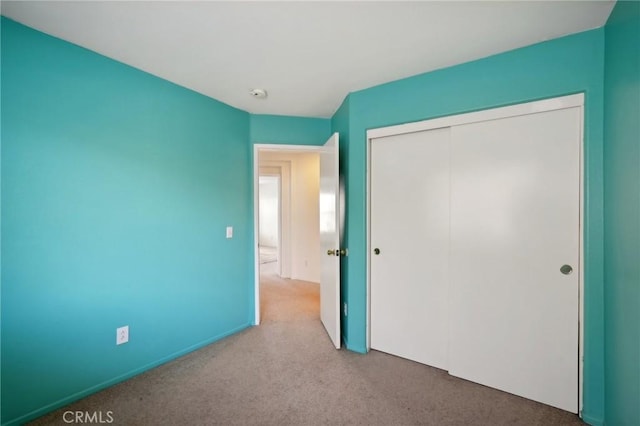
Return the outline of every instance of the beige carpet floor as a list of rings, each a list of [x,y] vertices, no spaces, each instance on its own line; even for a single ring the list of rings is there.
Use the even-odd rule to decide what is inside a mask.
[[[33,425],[64,425],[63,413],[68,410],[113,412],[113,424],[122,425],[481,425],[572,425],[583,424],[576,415],[450,376],[444,371],[374,351],[366,355],[334,349],[319,320],[319,289],[317,284],[281,279],[272,273],[262,273],[262,325],[251,328],[72,404],[32,422]]]

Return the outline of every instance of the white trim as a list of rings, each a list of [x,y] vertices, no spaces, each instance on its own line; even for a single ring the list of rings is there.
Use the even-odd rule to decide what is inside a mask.
[[[258,212],[259,200],[259,156],[258,145],[254,145],[253,156],[253,174],[254,178],[253,187],[253,196],[254,224],[253,228],[254,232],[254,302],[255,306],[254,319],[254,325],[260,325],[260,302],[259,295],[260,291],[259,280],[260,269],[259,262],[259,216]]]
[[[530,114],[535,113],[582,106],[584,105],[584,93],[571,95],[557,98],[548,99],[520,104],[448,116],[415,122],[368,130],[367,135],[368,140],[372,139],[398,135],[459,125]]]
[[[258,212],[259,196],[259,152],[266,152],[295,153],[320,153],[322,150],[322,146],[292,145],[270,144],[253,144],[253,202],[254,224],[253,228],[254,232],[254,297],[255,309],[253,325],[260,325],[260,284],[259,245],[259,216]]]
[[[371,281],[371,227],[371,144],[373,140],[386,137],[441,128],[530,114],[569,108],[579,107],[581,112],[580,123],[580,177],[580,206],[579,219],[580,223],[579,236],[579,298],[578,302],[579,310],[579,342],[578,365],[579,370],[578,379],[578,406],[579,416],[582,417],[583,399],[584,355],[584,207],[585,164],[584,159],[584,93],[579,93],[571,95],[553,98],[472,112],[391,126],[367,130],[366,149],[366,242],[367,251],[366,262],[366,350],[370,351],[371,317],[370,307]]]
[[[323,148],[322,146],[308,145],[297,145],[275,144],[254,144],[254,154],[259,150],[266,152],[294,153],[307,152],[321,152]]]
[[[366,263],[366,324],[365,328],[366,336],[366,351],[369,352],[371,348],[371,265],[371,254],[372,250],[371,239],[371,144],[372,138],[368,137],[365,148],[366,154],[366,212]],[[367,131],[367,136],[370,134]]]
[[[584,391],[583,387],[584,379],[584,269],[584,233],[585,229],[584,224],[584,212],[586,208],[585,201],[585,180],[584,141],[584,97],[580,109],[579,142],[580,159],[579,168],[579,271],[579,298],[578,302],[579,316],[579,351],[578,366],[579,370],[578,375],[579,380],[578,395],[578,413],[580,418],[582,418],[583,403]]]

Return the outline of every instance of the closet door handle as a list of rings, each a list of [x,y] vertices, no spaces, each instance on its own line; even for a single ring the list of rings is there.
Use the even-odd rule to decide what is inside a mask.
[[[561,273],[565,275],[568,275],[572,273],[573,269],[571,265],[565,264],[560,269]]]

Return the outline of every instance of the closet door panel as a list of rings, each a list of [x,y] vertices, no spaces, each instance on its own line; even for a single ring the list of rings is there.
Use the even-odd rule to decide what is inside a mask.
[[[452,127],[451,135],[451,226],[450,345],[449,368],[450,374],[573,412],[578,412],[578,345],[579,333],[578,314],[579,264],[580,142],[581,108],[566,109]],[[569,265],[574,270],[567,275],[561,272],[562,265]]]
[[[379,250],[379,254],[371,254],[370,272],[371,282],[371,348],[443,369],[447,369],[448,321],[447,285],[448,281],[449,202],[449,128],[374,139],[371,144],[371,248]]]

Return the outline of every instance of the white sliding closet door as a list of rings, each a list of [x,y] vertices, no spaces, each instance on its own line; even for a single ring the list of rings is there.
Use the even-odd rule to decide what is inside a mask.
[[[578,409],[578,348],[579,332],[578,315],[579,265],[580,142],[581,108],[568,108],[559,110],[456,126],[451,129],[451,240],[450,306],[451,313],[449,369],[450,374],[576,413]]]
[[[450,128],[373,139],[371,145],[371,219],[371,279],[370,284],[371,348],[444,369],[447,368],[448,310],[447,302],[449,225],[449,164]]]

